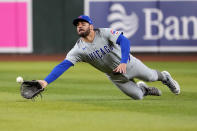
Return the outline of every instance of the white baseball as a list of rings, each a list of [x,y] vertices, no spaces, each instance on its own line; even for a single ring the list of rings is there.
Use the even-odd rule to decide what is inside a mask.
[[[23,82],[23,78],[20,76],[19,75],[16,79],[17,84],[18,83],[22,83]]]

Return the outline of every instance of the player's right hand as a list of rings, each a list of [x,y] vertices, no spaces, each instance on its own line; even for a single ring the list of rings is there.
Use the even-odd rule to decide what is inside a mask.
[[[126,72],[126,68],[127,64],[126,63],[122,63],[120,64],[119,65],[119,66],[113,70],[114,72],[121,73],[125,74]]]
[[[47,88],[45,87],[49,84],[44,80],[36,80],[41,84],[42,88]]]

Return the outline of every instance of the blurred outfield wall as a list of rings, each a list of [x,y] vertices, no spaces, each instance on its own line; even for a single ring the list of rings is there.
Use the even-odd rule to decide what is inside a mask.
[[[90,15],[94,22],[95,27],[111,27],[117,30],[122,30],[130,40],[133,51],[142,52],[197,52],[197,0],[120,0],[48,0],[0,0],[0,53],[24,53],[47,54],[61,54],[69,51],[75,43],[78,38],[76,34],[75,28],[72,24],[73,19],[82,14]]]
[[[0,53],[30,53],[43,54],[64,53],[72,48],[75,43],[78,38],[76,34],[75,29],[72,24],[72,20],[81,14],[83,14],[83,0],[0,0]]]
[[[75,43],[78,38],[74,27],[72,24],[72,20],[83,13],[83,0],[33,0],[33,33],[34,53],[40,53],[44,54],[51,53],[64,53],[70,50]]]

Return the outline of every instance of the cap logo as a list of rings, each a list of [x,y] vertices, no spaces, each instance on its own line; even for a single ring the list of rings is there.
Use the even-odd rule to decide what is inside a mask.
[[[118,34],[118,31],[112,29],[111,32],[113,34]]]

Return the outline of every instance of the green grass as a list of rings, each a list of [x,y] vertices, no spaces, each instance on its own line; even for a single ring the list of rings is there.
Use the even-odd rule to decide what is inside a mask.
[[[168,89],[159,82],[148,83],[149,85],[157,87],[162,90],[163,94],[161,97],[148,96],[143,100],[138,101],[132,100],[120,91],[106,78],[104,74],[98,71],[86,64],[82,63],[77,65],[66,72],[57,80],[53,83],[49,85],[47,90],[43,94],[43,99],[38,98],[35,102],[23,99],[20,95],[19,86],[15,81],[16,77],[20,75],[29,80],[36,79],[43,79],[52,69],[59,62],[0,62],[0,131],[36,131],[34,130],[42,131],[119,131],[184,131],[197,131],[197,62],[145,62],[149,67],[161,70],[168,70],[181,85],[181,94],[177,96],[171,93]]]

